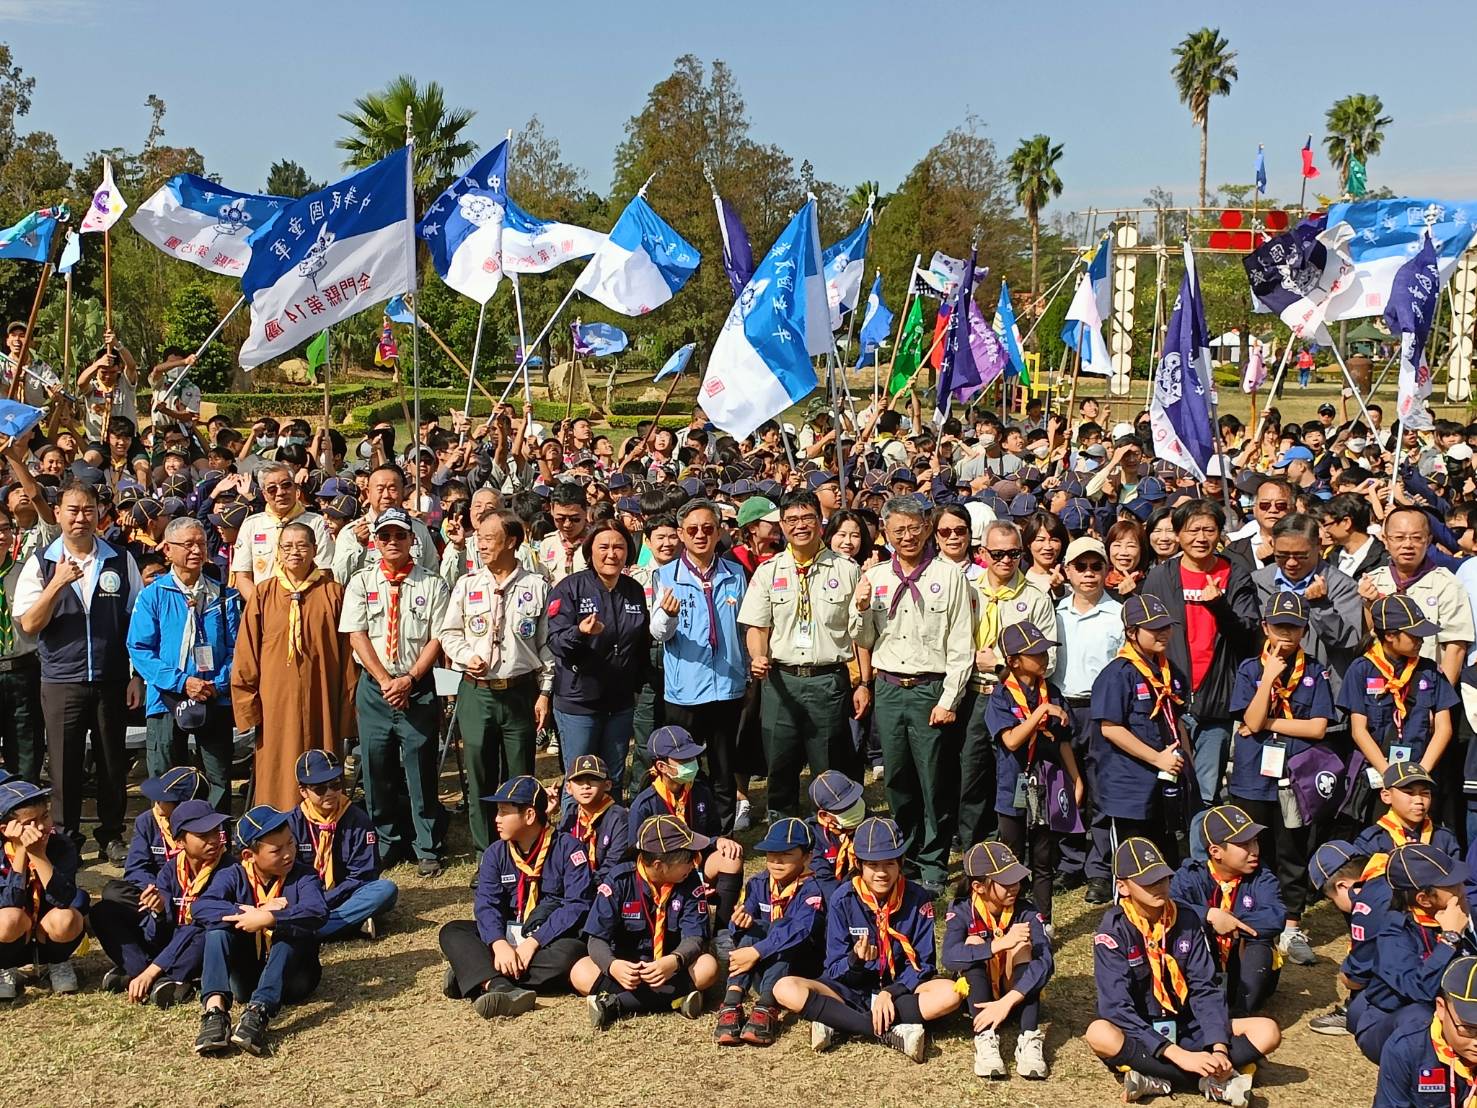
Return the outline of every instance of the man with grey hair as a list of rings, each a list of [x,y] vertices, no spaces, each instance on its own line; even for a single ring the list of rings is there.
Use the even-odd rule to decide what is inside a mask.
[[[233,724],[230,702],[231,669],[242,607],[240,594],[233,588],[220,586],[202,573],[206,557],[206,533],[198,519],[182,516],[167,525],[161,546],[171,569],[140,591],[128,629],[127,648],[135,671],[146,683],[147,765],[149,776],[158,777],[172,767],[190,764],[188,737],[193,734],[210,789],[209,802],[221,812],[230,812]]]
[[[956,820],[949,794],[957,795],[958,761],[944,756],[944,730],[954,723],[973,664],[973,626],[968,581],[956,565],[934,555],[931,545],[931,512],[917,496],[888,499],[882,513],[884,536],[894,556],[864,572],[854,594],[850,630],[857,646],[862,682],[870,685],[875,671],[874,714],[882,747],[888,804],[906,839],[910,864],[921,876],[921,883],[935,894],[943,892]],[[950,789],[946,777],[957,783]]]
[[[270,579],[278,572],[276,554],[280,530],[288,522],[299,522],[313,529],[316,541],[315,565],[328,570],[333,565],[334,541],[325,519],[317,513],[306,510],[299,497],[299,489],[290,466],[281,462],[270,462],[257,471],[256,478],[265,501],[265,510],[248,516],[240,528],[230,563],[230,582],[246,600],[253,596],[256,586]]]

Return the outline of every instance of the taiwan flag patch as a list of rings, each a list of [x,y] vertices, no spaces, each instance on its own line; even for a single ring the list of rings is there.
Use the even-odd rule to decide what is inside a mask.
[[[1384,693],[1386,688],[1386,682],[1383,677],[1375,676],[1366,678],[1366,693],[1377,695]]]
[[[1418,1077],[1417,1091],[1421,1093],[1443,1093],[1448,1091],[1448,1080],[1445,1066],[1437,1065],[1437,1066],[1422,1068]]]
[[[379,594],[378,591],[371,591],[367,593],[366,600],[370,602],[377,602],[379,598]]]
[[[483,600],[483,592],[479,590],[480,591],[469,592],[468,596],[468,600],[472,602],[479,602]]]

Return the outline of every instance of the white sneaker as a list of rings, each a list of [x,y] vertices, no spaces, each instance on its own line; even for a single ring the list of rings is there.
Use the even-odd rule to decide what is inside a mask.
[[[1234,1108],[1246,1108],[1251,1103],[1252,1075],[1243,1073],[1238,1073],[1225,1080],[1202,1077],[1199,1082],[1199,1089],[1208,1101],[1230,1105]]]
[[[926,1045],[926,1031],[922,1024],[897,1023],[882,1038],[883,1043],[897,1050],[916,1063],[922,1063],[925,1057]]]
[[[1318,959],[1311,947],[1308,935],[1299,927],[1288,927],[1283,930],[1278,939],[1278,947],[1287,960],[1299,965],[1315,965]]]
[[[822,1053],[829,1050],[835,1045],[836,1037],[836,1032],[834,1028],[819,1022],[812,1021],[810,1027],[810,1043],[812,1051],[816,1053]]]
[[[747,799],[741,798],[737,800],[733,830],[737,832],[748,831],[752,827],[751,812],[751,802]]]
[[[1056,933],[1053,923],[1047,922],[1043,924],[1043,930],[1049,944],[1055,946]]]
[[[999,1038],[995,1030],[988,1029],[974,1033],[974,1074],[982,1078],[1002,1078],[1009,1075],[1000,1051]]]
[[[550,754],[557,755],[560,751],[559,739],[556,732],[549,732],[545,749]]]
[[[79,982],[76,970],[72,962],[69,960],[48,965],[48,973],[51,990],[53,994],[76,994],[79,990]]]
[[[1033,1079],[1045,1079],[1048,1075],[1048,1069],[1044,1056],[1044,1032],[1039,1029],[1021,1032],[1016,1045],[1015,1058],[1017,1072],[1022,1078]]]

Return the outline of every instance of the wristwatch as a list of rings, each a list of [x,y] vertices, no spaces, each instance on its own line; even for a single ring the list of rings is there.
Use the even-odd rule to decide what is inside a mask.
[[[1463,937],[1461,932],[1452,930],[1443,930],[1439,935],[1438,940],[1450,946],[1455,947],[1461,943]]]

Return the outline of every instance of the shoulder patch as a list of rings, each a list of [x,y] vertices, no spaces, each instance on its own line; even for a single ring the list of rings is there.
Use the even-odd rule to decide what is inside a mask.
[[[1094,945],[1100,945],[1114,950],[1118,950],[1118,944],[1116,940],[1112,935],[1105,933],[1098,933],[1094,938]]]
[[[1367,914],[1372,914],[1372,910],[1366,902],[1360,901],[1356,901],[1352,906],[1352,914],[1356,915]]]
[[[570,862],[575,865],[585,865],[587,860],[584,850],[574,851],[570,856]]]
[[[613,891],[611,887],[608,883],[601,883],[597,889],[597,895],[608,897],[613,896]]]
[[[1350,926],[1350,933],[1352,941],[1361,942],[1365,940],[1365,933],[1362,925],[1355,924]]]
[[[824,902],[823,897],[817,895],[806,897],[805,904],[810,908],[818,911],[823,908]]]
[[[933,919],[935,914],[934,906],[932,901],[928,901],[919,907],[919,913],[922,918],[929,919]]]

